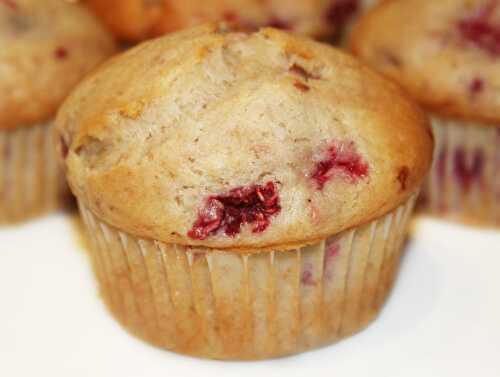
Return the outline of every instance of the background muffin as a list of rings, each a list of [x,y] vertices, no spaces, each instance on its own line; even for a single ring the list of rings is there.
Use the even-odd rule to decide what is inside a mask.
[[[59,113],[57,130],[69,151],[65,162],[69,184],[77,197],[94,246],[93,255],[102,292],[113,313],[131,331],[156,344],[178,352],[216,358],[263,358],[290,354],[335,341],[364,327],[378,312],[395,278],[405,227],[418,189],[431,161],[432,141],[425,116],[394,86],[333,48],[269,28],[253,34],[232,33],[213,24],[179,32],[138,46],[105,65],[74,91]]]
[[[498,109],[500,102],[500,0],[444,0],[437,2],[425,2],[417,0],[392,0],[384,3],[371,12],[357,25],[352,42],[352,48],[355,53],[385,75],[397,81],[417,99],[433,116],[433,126],[437,140],[434,166],[422,199],[426,210],[462,220],[491,224],[500,224],[500,113]]]
[[[18,221],[57,207],[61,204],[63,194],[66,190],[62,177],[57,167],[50,127],[51,120],[60,104],[74,85],[90,70],[115,50],[111,39],[87,10],[82,7],[57,0],[5,0],[0,2],[0,199],[0,223]]]
[[[119,37],[131,41],[138,41],[209,21],[225,21],[238,24],[243,28],[250,30],[255,30],[262,26],[270,26],[303,34],[314,37],[325,37],[330,36],[342,27],[359,8],[359,0],[272,0],[268,1],[252,0],[198,0],[186,1],[164,0],[146,2],[141,0],[86,0],[89,5]]]

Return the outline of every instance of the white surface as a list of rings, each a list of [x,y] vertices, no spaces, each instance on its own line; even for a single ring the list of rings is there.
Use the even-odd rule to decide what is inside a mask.
[[[401,376],[478,376],[483,377],[500,376],[500,232],[478,230],[427,220],[418,222],[393,294],[377,322],[362,333],[333,346],[290,358],[254,363],[204,361],[177,355],[153,348],[130,336],[110,317],[98,297],[87,258],[76,241],[72,223],[62,216],[55,216],[20,227],[0,230],[0,376],[72,376],[133,376],[208,377],[285,376],[289,377],[356,376],[382,377]]]

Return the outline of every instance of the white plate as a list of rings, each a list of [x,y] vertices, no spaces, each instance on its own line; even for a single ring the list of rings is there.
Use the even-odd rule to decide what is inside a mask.
[[[205,361],[181,356],[153,348],[130,336],[111,318],[100,301],[86,255],[78,245],[72,223],[61,214],[21,226],[0,230],[0,376],[49,376],[53,377],[104,376],[242,377],[267,376],[307,377],[338,376],[388,377],[393,376],[465,376],[500,377],[500,232],[479,230],[428,220],[419,220],[410,243],[396,287],[379,319],[365,331],[336,345],[293,357],[255,363]]]

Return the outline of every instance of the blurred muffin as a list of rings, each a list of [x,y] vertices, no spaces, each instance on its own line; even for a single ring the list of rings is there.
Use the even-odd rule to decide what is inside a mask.
[[[299,33],[313,37],[327,37],[339,30],[358,9],[360,0],[271,0],[267,1],[255,0],[196,0],[186,1],[164,0],[151,1],[135,0],[85,0],[89,5],[120,38],[130,41],[139,41],[156,36],[209,21],[225,21],[237,24],[244,29],[255,30],[262,26],[269,26]]]
[[[67,190],[56,162],[56,154],[51,132],[51,121],[58,107],[73,86],[90,70],[114,51],[114,46],[109,36],[86,9],[57,0],[1,0],[0,5],[0,94],[2,99],[0,103],[0,224],[20,221],[58,207],[62,204],[64,195]]]
[[[500,104],[500,0],[442,0],[438,2],[427,2],[416,0],[392,0],[380,5],[357,25],[352,41],[352,51],[384,74],[398,82],[416,98],[431,113],[436,139],[436,148],[434,165],[422,199],[424,209],[433,213],[468,222],[500,225],[500,113],[498,109]]]
[[[147,42],[116,58],[83,82],[64,104],[57,118],[57,132],[69,151],[65,160],[67,176],[94,244],[93,256],[102,293],[115,316],[132,332],[163,348],[199,356],[224,359],[257,359],[291,354],[332,342],[363,328],[379,311],[395,277],[407,223],[418,189],[430,165],[433,144],[425,116],[391,84],[357,63],[352,57],[327,46],[270,28],[252,34],[234,33],[216,25],[206,25]]]

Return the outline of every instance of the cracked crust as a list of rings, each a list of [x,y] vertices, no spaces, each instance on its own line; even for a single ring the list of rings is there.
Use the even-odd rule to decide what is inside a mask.
[[[75,5],[59,0],[2,0],[0,4],[0,76],[0,129],[11,129],[45,122],[51,119],[68,93],[83,76],[116,50],[112,39],[89,12],[81,6]]]
[[[178,244],[237,250],[285,249],[311,243],[381,216],[400,205],[417,191],[430,165],[433,143],[426,116],[396,87],[346,54],[328,46],[272,29],[264,29],[254,34],[232,33],[216,25],[205,25],[145,43],[111,60],[83,82],[64,104],[57,118],[57,132],[67,148],[63,148],[68,179],[75,195],[102,220],[135,235]],[[239,187],[261,186],[273,181],[278,191],[280,211],[273,214],[265,231],[256,234],[249,223],[231,237],[219,231],[200,241],[187,236],[208,198],[225,197]],[[321,190],[313,177],[319,163],[328,178]],[[368,166],[358,177],[353,176],[360,163]],[[311,88],[305,92],[295,86],[298,81]]]
[[[354,29],[351,41],[351,50],[359,57],[383,74],[399,83],[415,98],[429,110],[440,116],[480,123],[485,126],[500,126],[500,79],[499,68],[500,54],[495,53],[496,49],[500,52],[500,0],[446,0],[432,1],[410,0],[387,0],[363,17]],[[489,38],[487,32],[492,34]]]

